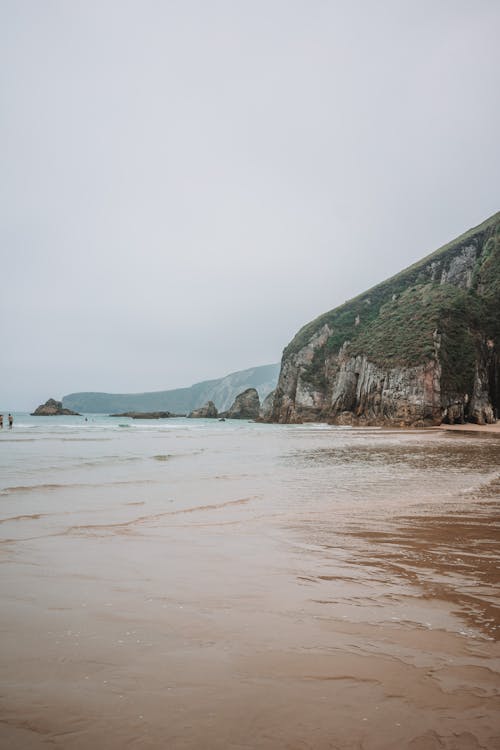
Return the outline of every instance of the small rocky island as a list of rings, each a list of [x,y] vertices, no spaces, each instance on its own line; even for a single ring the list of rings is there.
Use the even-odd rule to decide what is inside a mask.
[[[203,406],[190,412],[188,415],[189,418],[218,418],[218,411],[213,401],[210,400]]]
[[[237,395],[230,408],[226,411],[219,413],[213,401],[209,401],[203,406],[190,412],[188,418],[198,418],[245,419],[258,419],[260,415],[260,401],[258,393],[255,388],[249,388]]]
[[[237,396],[229,410],[220,414],[220,417],[232,419],[258,419],[260,414],[260,401],[258,393],[255,388],[248,388]]]
[[[63,407],[61,401],[50,398],[43,404],[39,405],[31,415],[32,416],[59,416],[64,415],[81,416],[79,413]]]

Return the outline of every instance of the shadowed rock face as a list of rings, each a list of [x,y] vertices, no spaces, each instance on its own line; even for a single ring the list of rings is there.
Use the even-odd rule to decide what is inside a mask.
[[[38,406],[31,416],[47,416],[70,415],[80,416],[78,413],[69,409],[63,408],[62,404],[63,403],[54,399],[48,399],[45,404]]]
[[[190,418],[218,418],[218,411],[213,401],[208,401],[205,405],[201,407],[190,412],[188,416]]]
[[[500,212],[485,222],[394,277],[306,325],[284,350],[279,379],[268,421],[286,422],[323,421],[338,424],[422,425],[471,421],[481,424],[495,422],[500,406]]]
[[[259,417],[261,421],[267,421],[271,416],[273,407],[275,391],[273,389],[264,400],[261,406]]]
[[[249,388],[237,396],[229,410],[220,415],[224,417],[234,419],[257,419],[260,414],[260,401],[258,393],[255,388]]]

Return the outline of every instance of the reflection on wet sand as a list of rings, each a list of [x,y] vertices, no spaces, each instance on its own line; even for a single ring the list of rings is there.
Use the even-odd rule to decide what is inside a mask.
[[[422,597],[449,603],[452,611],[466,617],[471,626],[481,629],[485,635],[495,640],[500,640],[500,601],[497,596],[500,588],[500,553],[498,542],[500,535],[500,502],[483,502],[475,504],[473,509],[463,509],[451,514],[399,517],[393,520],[389,528],[382,530],[362,530],[348,532],[371,544],[358,550],[357,564],[378,567],[392,577],[400,577],[420,587]]]

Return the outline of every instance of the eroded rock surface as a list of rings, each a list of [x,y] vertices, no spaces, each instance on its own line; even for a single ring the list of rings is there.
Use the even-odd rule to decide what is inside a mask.
[[[262,421],[267,421],[271,417],[272,413],[274,400],[275,390],[272,390],[266,397],[262,403],[260,411],[259,418]]]
[[[301,329],[283,353],[280,375],[271,410],[263,419],[280,422],[325,421],[338,424],[397,425],[426,425],[470,421],[482,424],[497,421],[500,404],[500,216],[500,212],[482,224],[391,279],[313,321]]]
[[[213,401],[208,401],[205,405],[201,407],[190,412],[188,416],[190,418],[218,418],[218,411]]]
[[[258,393],[255,388],[248,388],[237,396],[229,410],[220,415],[226,418],[237,419],[255,419],[259,418],[260,410],[260,401]]]

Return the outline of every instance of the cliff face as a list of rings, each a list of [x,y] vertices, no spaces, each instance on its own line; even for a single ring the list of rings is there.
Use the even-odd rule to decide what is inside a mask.
[[[270,420],[280,422],[325,421],[338,424],[357,424],[420,425],[460,421],[495,422],[500,405],[500,216],[498,212],[488,220],[389,280],[311,322],[300,330],[284,351]]]

